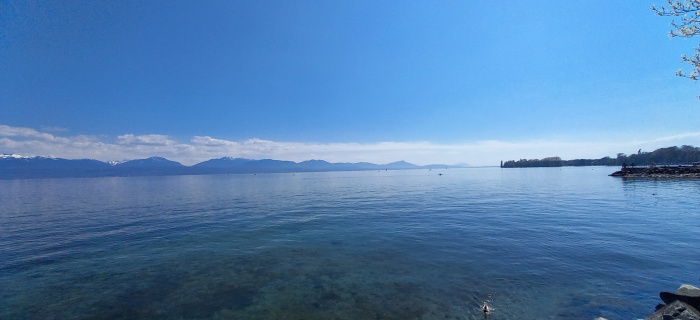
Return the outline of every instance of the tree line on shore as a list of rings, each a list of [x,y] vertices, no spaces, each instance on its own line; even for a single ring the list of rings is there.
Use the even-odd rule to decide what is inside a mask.
[[[679,147],[675,146],[657,149],[651,152],[644,152],[640,149],[636,154],[627,155],[619,152],[615,158],[607,156],[599,159],[585,159],[563,160],[559,157],[548,157],[541,159],[526,159],[503,161],[500,163],[502,168],[542,167],[582,166],[620,166],[624,165],[637,166],[660,165],[690,165],[694,163],[700,162],[700,148],[687,145]]]

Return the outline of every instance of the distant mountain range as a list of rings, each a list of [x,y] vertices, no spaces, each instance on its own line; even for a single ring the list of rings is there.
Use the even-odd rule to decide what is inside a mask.
[[[267,173],[342,171],[391,170],[453,168],[466,167],[462,165],[453,166],[437,164],[433,165],[421,166],[402,161],[379,165],[365,162],[355,163],[332,163],[321,160],[310,160],[298,162],[267,159],[259,160],[226,157],[217,159],[212,159],[190,166],[185,166],[177,162],[158,157],[110,163],[89,159],[81,159],[75,160],[58,158],[36,157],[28,157],[4,154],[0,157],[0,179],[51,178],[86,177],[127,176],[183,175],[222,174]]]

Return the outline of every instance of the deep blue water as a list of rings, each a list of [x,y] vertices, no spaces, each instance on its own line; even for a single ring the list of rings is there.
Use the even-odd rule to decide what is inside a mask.
[[[467,169],[273,174],[26,180],[0,181],[0,319],[484,319],[478,306],[487,299],[495,309],[489,319],[590,319],[601,316],[611,319],[638,319],[652,313],[660,291],[674,291],[682,282],[697,285],[700,277],[700,180],[627,180],[606,176],[616,168],[595,167],[567,168],[512,169],[484,168]]]

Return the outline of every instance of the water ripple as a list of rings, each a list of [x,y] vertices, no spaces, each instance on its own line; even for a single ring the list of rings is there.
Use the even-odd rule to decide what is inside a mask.
[[[44,319],[49,318],[223,319],[300,318],[480,319],[479,304],[489,298],[497,309],[493,319],[589,319],[600,316],[615,319],[642,318],[655,306],[659,290],[673,290],[679,283],[696,281],[700,255],[696,248],[700,183],[693,181],[622,180],[606,176],[611,168],[545,168],[519,169],[482,168],[444,171],[443,177],[429,170],[365,172],[34,180],[0,181],[0,284],[0,318]]]

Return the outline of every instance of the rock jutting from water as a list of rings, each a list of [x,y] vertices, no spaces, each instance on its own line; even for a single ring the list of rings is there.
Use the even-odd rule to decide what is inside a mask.
[[[671,177],[694,178],[700,178],[700,165],[686,166],[679,165],[675,166],[651,166],[639,167],[625,166],[623,165],[620,171],[613,172],[610,176],[625,177],[641,177],[658,178]]]
[[[645,320],[700,320],[700,296],[700,289],[691,285],[683,284],[679,288],[675,293],[667,292],[661,292],[660,297],[664,304],[659,304],[653,314],[645,318]]]

